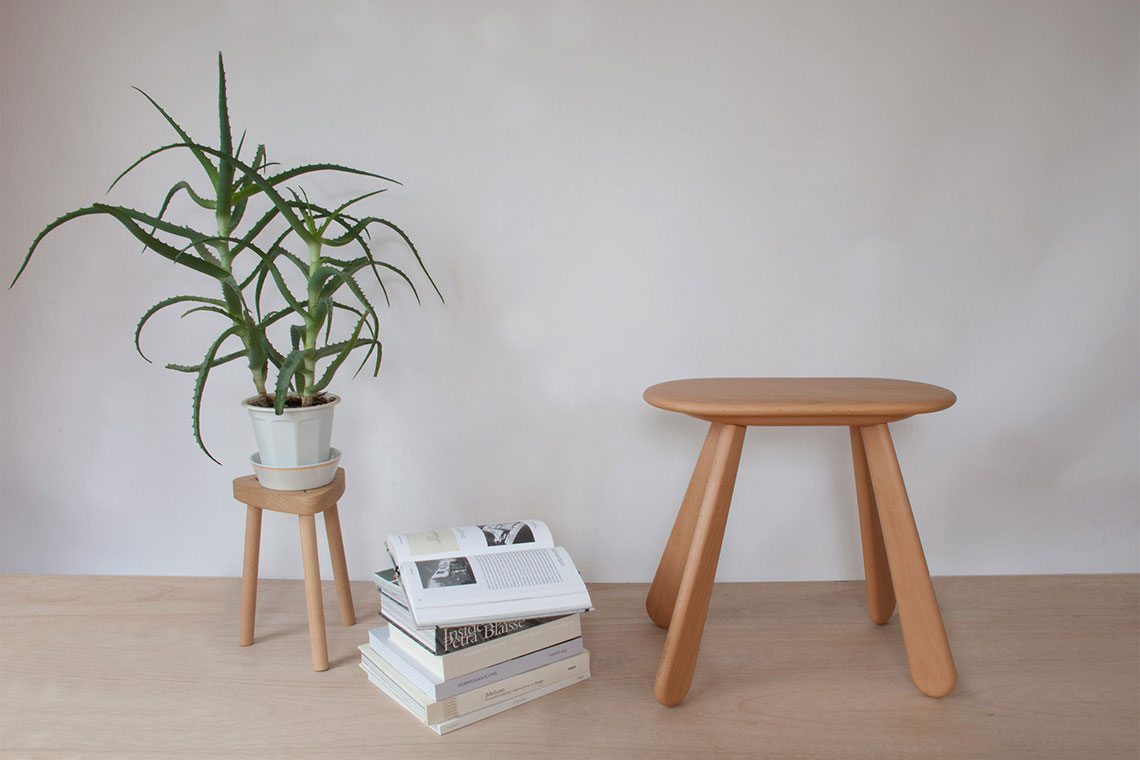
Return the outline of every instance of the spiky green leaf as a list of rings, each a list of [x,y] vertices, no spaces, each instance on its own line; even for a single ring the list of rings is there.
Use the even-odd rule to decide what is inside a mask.
[[[210,365],[211,370],[242,357],[246,356],[246,350],[242,349],[213,359]],[[164,368],[184,373],[198,373],[201,369],[201,364],[187,365],[172,363],[167,363]]]
[[[134,340],[136,350],[142,358],[148,362],[152,362],[141,349],[140,340],[143,328],[150,318],[160,311],[168,307],[182,303],[192,302],[196,303],[209,304],[225,308],[225,304],[222,300],[196,296],[177,296],[160,301],[149,308],[140,319],[135,329]]]
[[[236,157],[232,156],[232,137],[228,111],[226,91],[226,82],[222,55],[219,51],[218,58],[218,65],[219,83],[218,88],[219,106],[219,127],[220,135],[217,191],[218,205],[219,210],[224,209],[228,216],[232,201],[234,170],[232,162]]]
[[[269,186],[273,187],[297,177],[316,172],[329,171],[369,177],[401,185],[397,180],[371,172],[331,163],[317,163],[300,166],[266,177],[266,181]],[[265,189],[259,184],[256,188],[245,188],[237,194],[248,198]]]
[[[328,386],[336,372],[343,363],[351,351],[355,348],[365,321],[363,318],[359,319],[351,337],[342,343],[329,345],[326,349],[338,345],[342,347],[333,354],[333,360],[327,368],[324,374],[311,388],[305,388],[306,392],[316,393],[322,391]],[[322,353],[318,351],[318,356]]]
[[[180,318],[184,318],[194,313],[207,312],[219,314],[232,322],[233,320],[233,316],[223,308],[219,308],[214,306],[203,305],[192,308],[184,312],[180,316]]]
[[[186,132],[156,101],[144,91],[139,88],[135,87],[159,112],[173,128],[184,143],[193,145],[194,141]],[[214,165],[203,153],[195,151],[194,155],[206,172],[212,185],[217,186],[217,171]],[[123,172],[108,189],[108,193],[123,176],[137,165],[137,162]]]
[[[208,374],[213,367],[213,363],[218,350],[224,341],[238,332],[238,326],[231,326],[221,333],[208,349],[199,368],[195,382],[192,406],[192,427],[195,440],[204,453],[219,465],[222,463],[214,457],[205,446],[200,433],[200,412],[201,402]]]
[[[343,203],[327,215],[327,219],[320,227],[318,231],[318,236],[323,236],[328,227],[333,221],[339,217],[344,210],[358,202],[387,191],[387,187],[359,195]]]
[[[20,267],[9,286],[9,290],[20,277],[27,266],[32,255],[43,238],[52,231],[69,221],[84,216],[101,214],[105,212],[94,206],[90,206],[75,210],[59,217],[39,232],[33,241]]]

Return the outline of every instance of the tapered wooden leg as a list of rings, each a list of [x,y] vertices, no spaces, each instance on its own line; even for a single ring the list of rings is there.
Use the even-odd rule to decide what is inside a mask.
[[[956,685],[957,674],[895,451],[887,425],[880,424],[861,428],[885,547],[898,606],[900,621],[912,679],[920,691],[931,697],[941,697],[950,693]]]
[[[676,705],[683,700],[690,687],[699,650],[733,491],[746,427],[714,423],[710,431],[712,449],[707,481],[692,534],[692,538],[655,683],[655,694],[659,702],[668,706]]]
[[[324,512],[324,519],[338,600],[338,605],[342,622],[346,626],[353,626],[356,621],[350,587],[337,505],[335,504]]]
[[[262,509],[247,504],[245,539],[239,631],[239,645],[248,646],[253,644],[254,636],[258,572]]]
[[[708,480],[718,437],[718,424],[712,424],[709,430],[675,521],[646,600],[646,609],[651,619],[660,627],[668,627],[672,617],[681,580]]]
[[[305,588],[313,670],[324,671],[329,667],[318,557],[315,521],[314,515],[299,515]]]
[[[876,504],[862,436],[859,427],[850,427],[850,434],[862,545],[862,553],[865,572],[868,609],[871,620],[881,626],[889,621],[895,606],[895,597]]]

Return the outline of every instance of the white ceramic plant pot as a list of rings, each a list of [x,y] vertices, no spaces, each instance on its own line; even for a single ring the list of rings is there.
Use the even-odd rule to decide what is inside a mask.
[[[275,415],[274,409],[255,406],[256,396],[245,399],[241,405],[249,411],[252,421],[261,464],[277,467],[320,464],[329,461],[334,406],[340,402],[340,397],[328,394],[329,402],[315,406],[285,409],[282,415]]]

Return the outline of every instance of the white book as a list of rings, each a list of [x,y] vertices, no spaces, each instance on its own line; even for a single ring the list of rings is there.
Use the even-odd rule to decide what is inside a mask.
[[[409,609],[417,628],[558,615],[592,609],[592,603],[584,583],[566,549],[555,546],[548,527],[539,520],[524,520],[404,534],[390,535],[387,540],[388,551],[398,571]]]
[[[488,707],[433,724],[427,724],[421,715],[422,711],[411,698],[390,680],[377,671],[369,671],[364,664],[360,665],[368,675],[370,682],[423,722],[436,733],[441,735],[518,706],[589,678],[590,674],[588,670],[571,677],[497,703]]]
[[[371,658],[364,652],[368,645],[362,645],[362,665],[370,675],[381,676],[400,690],[414,708],[413,712],[425,723],[434,724],[482,709],[577,675],[589,671],[589,654],[586,649],[576,655],[497,682],[438,701],[427,701],[427,696],[418,690],[394,668],[382,658]]]
[[[576,638],[582,635],[579,615],[570,615],[535,627],[520,631],[455,652],[442,655],[434,655],[397,627],[388,626],[390,643],[410,659],[414,660],[438,678],[445,681],[488,667],[495,664]]]
[[[381,626],[370,631],[368,644],[359,647],[363,654],[383,669],[380,659],[393,668],[410,683],[415,690],[426,695],[426,701],[439,701],[475,688],[484,686],[577,654],[583,650],[582,641],[580,637],[518,657],[448,680],[444,680],[414,660],[409,658],[389,642],[389,626]]]
[[[550,530],[544,522],[536,520],[524,520],[400,534],[389,535],[386,544],[390,556],[397,567],[411,560],[440,559],[462,554],[483,554],[512,551],[521,548],[553,548],[555,544]]]

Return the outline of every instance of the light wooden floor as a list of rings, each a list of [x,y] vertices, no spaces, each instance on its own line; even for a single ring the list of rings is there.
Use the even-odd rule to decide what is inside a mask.
[[[862,582],[717,584],[693,688],[680,708],[663,708],[653,698],[652,681],[665,633],[650,623],[643,610],[645,584],[596,584],[590,587],[598,610],[584,617],[584,636],[593,656],[591,680],[441,738],[434,735],[368,683],[358,666],[357,647],[376,623],[378,598],[371,582],[353,584],[359,623],[350,629],[339,625],[331,583],[325,586],[331,670],[311,672],[302,581],[261,581],[255,646],[237,646],[239,579],[8,575],[0,577],[0,751],[6,757],[370,757],[716,757],[816,757],[1137,758],[1140,750],[1140,587],[1137,576],[959,577],[934,581],[961,678],[956,692],[941,701],[921,696],[909,680],[897,617],[881,628],[866,619]]]

